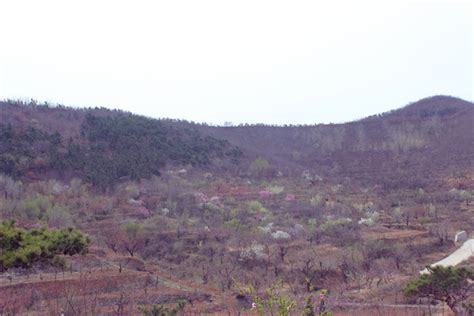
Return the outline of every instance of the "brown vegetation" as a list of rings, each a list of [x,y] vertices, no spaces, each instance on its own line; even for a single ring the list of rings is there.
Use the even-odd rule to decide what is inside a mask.
[[[423,100],[397,111],[355,122],[340,125],[275,127],[269,126],[213,127],[173,121],[167,122],[176,128],[194,127],[203,134],[226,140],[243,151],[243,158],[237,165],[215,156],[210,165],[167,164],[160,169],[160,175],[151,175],[139,179],[121,178],[105,190],[101,190],[73,173],[60,175],[57,169],[29,169],[23,176],[0,175],[0,220],[13,219],[22,227],[48,226],[58,228],[73,226],[91,238],[90,255],[70,258],[65,268],[37,265],[28,270],[10,269],[0,275],[0,314],[36,313],[76,315],[96,314],[125,315],[139,313],[141,305],[164,304],[170,308],[183,298],[187,302],[182,313],[251,314],[251,298],[238,295],[234,282],[251,285],[258,294],[281,280],[281,292],[292,299],[301,311],[310,295],[318,305],[316,292],[328,289],[327,305],[337,315],[383,313],[388,315],[411,314],[430,308],[440,311],[441,305],[412,306],[403,296],[400,289],[425,266],[441,258],[454,249],[453,236],[460,229],[472,234],[474,181],[472,120],[474,116],[472,104],[454,98],[436,97]],[[49,133],[60,132],[63,140],[71,137],[81,141],[80,126],[88,111],[97,116],[114,116],[118,113],[100,109],[83,111],[61,107],[25,106],[4,101],[0,120],[17,128],[32,126]]]

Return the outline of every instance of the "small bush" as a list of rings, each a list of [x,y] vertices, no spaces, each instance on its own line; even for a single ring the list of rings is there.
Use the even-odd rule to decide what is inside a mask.
[[[45,228],[28,230],[16,227],[14,221],[5,221],[0,224],[0,270],[5,270],[12,267],[30,268],[35,262],[42,261],[46,261],[56,266],[65,266],[65,261],[56,255],[67,255],[84,254],[88,251],[88,246],[90,242],[89,238],[84,236],[80,231],[71,228],[58,230],[49,230]]]
[[[177,304],[173,307],[172,308],[168,308],[161,304],[155,304],[150,307],[146,306],[140,306],[139,308],[143,315],[146,316],[172,316],[177,315],[179,311],[180,311],[185,308],[186,302],[183,300],[178,300]]]

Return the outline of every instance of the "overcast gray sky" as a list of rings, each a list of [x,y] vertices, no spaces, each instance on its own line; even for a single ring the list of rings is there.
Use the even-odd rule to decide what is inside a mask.
[[[257,123],[314,123],[343,122],[386,111],[430,95],[445,94],[473,100],[473,1],[382,1],[324,1],[194,0],[148,1],[88,0],[74,1],[0,0],[0,98],[29,98],[75,106],[100,106],[122,109],[154,117],[166,117],[221,124],[226,121]]]

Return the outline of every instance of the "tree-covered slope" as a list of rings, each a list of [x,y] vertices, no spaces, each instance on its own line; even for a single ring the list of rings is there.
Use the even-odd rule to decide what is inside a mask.
[[[245,125],[229,127],[219,127],[174,120],[158,120],[102,108],[88,109],[75,109],[59,106],[38,105],[34,103],[25,104],[10,101],[0,102],[1,111],[0,171],[16,177],[47,174],[81,177],[104,189],[123,178],[137,179],[157,174],[166,164],[202,166],[212,166],[218,164],[223,171],[240,161],[240,172],[245,172],[253,160],[262,158],[270,162],[270,168],[276,173],[282,171],[287,174],[300,174],[304,170],[341,180],[347,179],[392,187],[421,187],[452,175],[472,171],[474,167],[474,107],[472,103],[456,98],[444,96],[435,96],[418,101],[400,109],[344,124],[294,125],[285,126]]]
[[[157,120],[121,112],[86,111],[67,109],[71,113],[77,112],[79,120],[71,119],[75,115],[63,116],[62,122],[56,122],[57,129],[53,132],[50,127],[37,119],[41,116],[34,115],[36,111],[42,112],[44,106],[2,103],[2,119],[0,125],[0,172],[17,178],[24,177],[37,178],[51,173],[60,178],[72,176],[83,178],[101,189],[105,189],[113,185],[123,177],[134,180],[160,174],[160,170],[168,164],[198,166],[202,167],[211,166],[214,161],[219,160],[229,164],[237,163],[243,153],[237,148],[230,145],[227,141],[204,135],[191,127],[180,128],[163,120]],[[29,113],[33,118],[16,120],[11,118],[12,114],[23,116]],[[66,109],[46,109],[57,115]],[[71,130],[79,130],[75,134],[71,134]]]

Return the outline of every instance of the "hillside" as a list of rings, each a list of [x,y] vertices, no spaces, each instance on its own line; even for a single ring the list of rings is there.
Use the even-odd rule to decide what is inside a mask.
[[[340,179],[361,180],[365,182],[393,187],[422,187],[442,177],[465,171],[472,171],[474,167],[474,104],[456,98],[441,96],[437,96],[418,101],[398,110],[370,117],[359,121],[342,124],[307,126],[249,126],[227,127],[200,127],[203,131],[217,137],[223,138],[243,149],[249,156],[266,158],[274,162],[280,168],[284,168],[289,171],[309,169],[322,176],[336,177]]]
[[[0,103],[1,110],[0,139],[0,171],[16,178],[28,177],[32,179],[49,178],[69,179],[75,176],[92,183],[100,189],[108,189],[120,180],[148,178],[153,175],[159,175],[161,169],[167,165],[188,165],[204,167],[219,159],[232,164],[236,164],[242,153],[226,141],[203,135],[193,128],[181,128],[172,126],[169,122],[156,120],[117,111],[67,109],[62,107],[52,108],[47,105],[25,104],[10,102]]]
[[[185,315],[206,314],[256,315],[251,302],[266,300],[271,292],[299,315],[309,305],[315,310],[324,305],[337,315],[418,315],[435,311],[445,313],[444,305],[428,306],[403,295],[403,287],[427,265],[442,259],[457,248],[453,235],[464,230],[470,237],[474,231],[473,104],[455,98],[438,96],[421,100],[398,110],[344,124],[305,126],[254,126],[216,127],[175,120],[158,120],[107,109],[81,109],[7,101],[0,103],[0,224],[0,314],[46,315],[63,313],[67,315],[148,315],[152,309]],[[64,251],[79,245],[78,251]],[[472,259],[460,264],[472,266]]]
[[[436,96],[418,101],[398,110],[343,124],[304,126],[254,126],[216,127],[189,123],[184,121],[156,120],[101,108],[84,110],[7,102],[0,103],[3,140],[2,148],[1,171],[11,175],[24,175],[31,171],[37,174],[59,169],[63,172],[80,175],[98,185],[104,187],[125,176],[135,179],[151,174],[159,174],[159,169],[167,164],[205,166],[217,157],[238,164],[243,152],[247,162],[260,157],[270,161],[274,171],[280,170],[292,174],[298,174],[307,169],[319,175],[383,185],[390,187],[423,187],[442,178],[472,170],[474,166],[474,134],[472,130],[474,123],[474,107],[472,103],[446,96]],[[50,161],[59,161],[53,156],[61,154],[62,166],[40,162],[24,162],[25,157],[40,157],[49,150]],[[5,143],[9,132],[5,128],[11,124],[14,131],[23,131],[12,136],[21,139],[15,142],[19,148],[13,148]],[[33,148],[40,142],[47,142],[48,149],[41,148],[41,154]],[[107,171],[108,177],[100,180],[96,168]],[[15,157],[5,157],[5,151],[14,152]],[[54,148],[54,142],[59,142],[59,148]],[[141,167],[133,167],[136,161]],[[92,167],[87,163],[94,160]],[[19,167],[19,159],[24,160]],[[25,146],[34,149],[28,151]]]
[[[205,132],[228,140],[241,148],[250,156],[260,156],[272,161],[280,168],[291,171],[308,169],[322,176],[328,176],[393,187],[422,187],[448,176],[474,168],[474,108],[473,104],[456,98],[439,96],[421,100],[401,109],[350,123],[312,126],[289,126],[285,127],[271,126],[205,127],[200,128]]]

